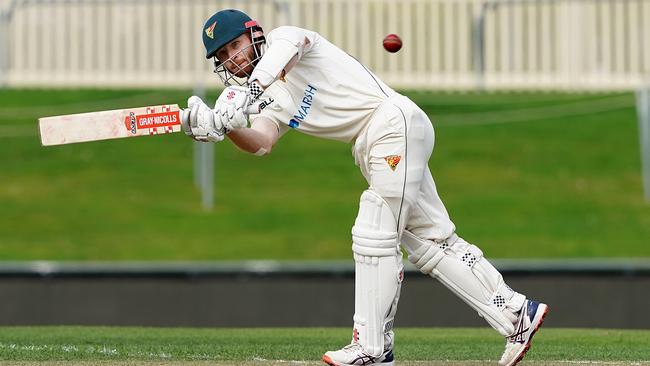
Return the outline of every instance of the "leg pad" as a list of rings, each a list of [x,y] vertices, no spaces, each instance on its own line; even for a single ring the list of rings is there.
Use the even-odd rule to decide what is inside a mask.
[[[517,319],[515,314],[521,307],[525,299],[523,295],[515,292],[506,285],[500,273],[484,258],[481,250],[477,247],[468,243],[454,234],[445,241],[435,242],[417,237],[405,230],[402,239],[402,244],[409,254],[409,260],[422,272],[436,278],[474,309],[496,330],[504,336],[511,335],[514,331],[514,323]]]
[[[352,247],[355,263],[355,296],[354,337],[357,342],[362,345],[367,353],[375,357],[383,354],[386,344],[386,338],[392,339],[392,328],[400,291],[403,273],[401,254],[399,248],[396,221],[392,212],[385,200],[372,190],[365,190],[361,197],[359,213],[352,231],[353,243]]]

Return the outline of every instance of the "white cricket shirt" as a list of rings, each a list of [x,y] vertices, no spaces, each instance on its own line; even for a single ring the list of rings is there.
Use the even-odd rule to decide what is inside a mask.
[[[287,73],[284,80],[277,80],[265,90],[263,97],[274,99],[260,114],[277,124],[281,134],[291,129],[319,137],[347,142],[353,141],[369,122],[373,112],[381,103],[395,92],[358,61],[315,32],[292,26],[283,26],[273,30],[266,35],[267,50],[272,48],[277,40],[286,40],[295,45],[299,44],[304,45],[303,52],[295,66]],[[287,43],[278,42],[277,46],[282,46]]]

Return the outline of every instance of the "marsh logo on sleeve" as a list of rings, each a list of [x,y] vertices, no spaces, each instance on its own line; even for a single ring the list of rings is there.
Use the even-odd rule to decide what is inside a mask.
[[[306,118],[309,113],[312,106],[315,95],[317,88],[313,87],[312,85],[308,84],[301,101],[298,110],[293,117],[289,122],[289,126],[292,128],[297,128],[300,124]]]

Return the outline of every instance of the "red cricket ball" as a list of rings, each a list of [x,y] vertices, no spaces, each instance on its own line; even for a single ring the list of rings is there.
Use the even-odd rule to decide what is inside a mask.
[[[383,46],[385,50],[391,53],[393,53],[397,52],[401,49],[402,45],[402,41],[401,41],[400,37],[395,34],[389,34],[384,38],[383,42]]]

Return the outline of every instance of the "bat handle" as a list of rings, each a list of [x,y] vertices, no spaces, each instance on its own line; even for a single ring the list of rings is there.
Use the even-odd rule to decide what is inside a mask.
[[[255,114],[259,114],[263,108],[263,104],[266,102],[263,100],[259,100],[255,102],[246,107],[244,113],[247,115]]]

